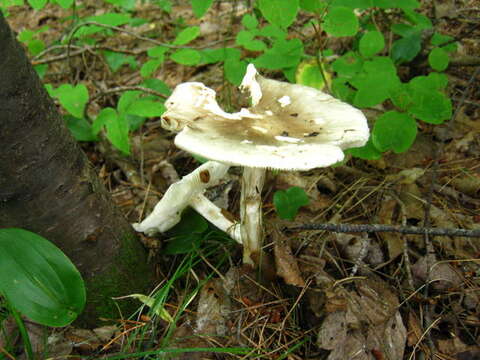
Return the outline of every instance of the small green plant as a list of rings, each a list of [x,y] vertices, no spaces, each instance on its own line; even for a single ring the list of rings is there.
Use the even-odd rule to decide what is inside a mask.
[[[82,311],[85,304],[85,288],[80,273],[62,251],[46,239],[34,233],[18,228],[0,229],[0,293],[10,306],[33,321],[48,326],[64,326],[72,322]]]
[[[65,254],[54,245],[42,237],[26,230],[15,228],[0,229],[0,295],[3,299],[5,308],[15,320],[24,343],[28,358],[33,360],[34,356],[28,333],[22,319],[21,314],[39,324],[56,327],[65,326],[74,321],[84,308],[86,297],[84,284],[81,275]]]
[[[299,187],[295,186],[289,188],[285,190],[279,190],[274,193],[273,199],[273,203],[276,211],[278,215],[281,219],[293,220],[296,216],[300,207],[304,206],[309,204],[309,199],[307,195],[303,189]]]

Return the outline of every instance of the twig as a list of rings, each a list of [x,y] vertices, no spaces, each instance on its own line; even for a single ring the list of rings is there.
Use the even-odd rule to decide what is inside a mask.
[[[368,232],[372,233],[381,232],[395,232],[404,234],[421,235],[427,234],[430,236],[458,236],[474,238],[476,237],[480,238],[480,229],[472,230],[453,228],[439,228],[413,227],[407,227],[395,225],[371,224],[340,224],[324,223],[322,224],[304,224],[297,226],[288,228],[285,230],[323,230],[341,233],[347,233]]]

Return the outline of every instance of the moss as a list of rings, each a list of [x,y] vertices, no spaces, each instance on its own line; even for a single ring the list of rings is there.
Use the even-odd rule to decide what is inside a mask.
[[[92,278],[86,279],[87,297],[86,309],[81,315],[75,323],[79,326],[98,326],[99,318],[113,319],[117,319],[121,316],[128,317],[139,307],[139,303],[132,300],[127,299],[116,302],[111,297],[117,297],[135,293],[146,293],[153,284],[153,272],[151,266],[147,264],[145,251],[136,237],[132,234],[128,234],[120,241],[118,254],[112,261],[109,268],[104,269],[103,273]]]

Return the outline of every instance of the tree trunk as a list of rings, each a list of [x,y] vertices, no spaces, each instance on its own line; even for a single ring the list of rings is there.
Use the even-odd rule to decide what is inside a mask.
[[[145,291],[151,285],[152,273],[146,261],[146,253],[128,223],[116,209],[108,193],[97,177],[93,168],[65,125],[64,121],[33,69],[22,48],[0,12],[0,227],[19,227],[35,232],[52,241],[67,254],[83,275],[87,289],[87,308],[79,320],[85,324],[94,325],[99,317],[118,318],[118,311],[110,297]],[[126,310],[131,307],[123,300],[118,304]]]

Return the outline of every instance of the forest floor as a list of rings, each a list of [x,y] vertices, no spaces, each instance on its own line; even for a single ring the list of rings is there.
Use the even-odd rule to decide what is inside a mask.
[[[265,255],[259,273],[242,264],[241,247],[210,227],[206,230],[194,213],[187,213],[194,220],[180,225],[175,237],[170,233],[142,239],[156,267],[163,309],[176,318],[173,325],[166,316],[155,316],[146,309],[139,317],[106,323],[99,320],[99,329],[80,329],[73,327],[59,331],[49,350],[49,359],[97,359],[162,358],[157,349],[170,349],[169,359],[344,359],[351,349],[360,349],[352,359],[480,359],[480,238],[432,236],[379,232],[348,233],[291,229],[296,226],[327,223],[378,224],[442,228],[480,229],[480,97],[478,72],[480,51],[479,3],[464,1],[442,1],[432,18],[438,31],[458,39],[460,56],[475,56],[478,63],[469,66],[451,65],[446,71],[449,81],[448,92],[454,103],[454,117],[441,125],[421,124],[417,139],[409,151],[401,154],[385,153],[381,159],[367,161],[349,158],[339,166],[302,172],[269,172],[264,190]],[[133,224],[148,214],[176,176],[185,176],[200,164],[188,154],[174,147],[173,134],[162,129],[157,118],[149,120],[131,136],[132,154],[128,157],[120,155],[105,142],[84,142],[82,146],[118,205]],[[92,99],[87,112],[93,116],[102,108],[116,104],[122,87],[131,87],[143,82],[138,70],[126,64],[113,73],[96,48],[68,59],[51,55],[32,59],[33,64],[49,63],[43,82],[57,86],[64,83],[82,83],[87,85]],[[200,25],[204,34],[194,42],[195,46],[232,42],[242,15],[250,10],[246,2],[217,2],[201,21],[194,17],[188,4],[176,5],[169,15],[150,2],[136,4],[136,16],[150,20],[134,30],[137,34],[157,29],[161,40],[172,37],[179,24]],[[168,60],[155,74],[172,89],[184,81],[200,81],[217,91],[220,103],[230,109],[238,108],[236,89],[224,79],[221,65],[183,66]],[[15,31],[44,29],[39,36],[48,46],[67,35],[70,26],[69,11],[50,4],[38,12],[25,7],[13,7],[7,20]],[[271,203],[274,192],[293,186],[304,188],[309,198],[309,204],[301,208],[293,223],[278,218]],[[239,214],[240,171],[233,167],[226,180],[214,191],[230,214]],[[146,45],[136,35],[114,32],[96,42],[106,49],[122,49],[133,54]],[[112,5],[87,0],[78,11],[80,17],[111,11]],[[425,65],[417,64],[415,68],[401,67],[402,72],[428,73]],[[352,45],[348,39],[336,45],[340,54]],[[305,35],[303,27],[294,25],[292,30]],[[281,79],[278,73],[262,74]],[[373,110],[365,112],[368,117],[376,115]],[[426,5],[421,12],[431,13]],[[185,241],[185,233],[193,235]]]

